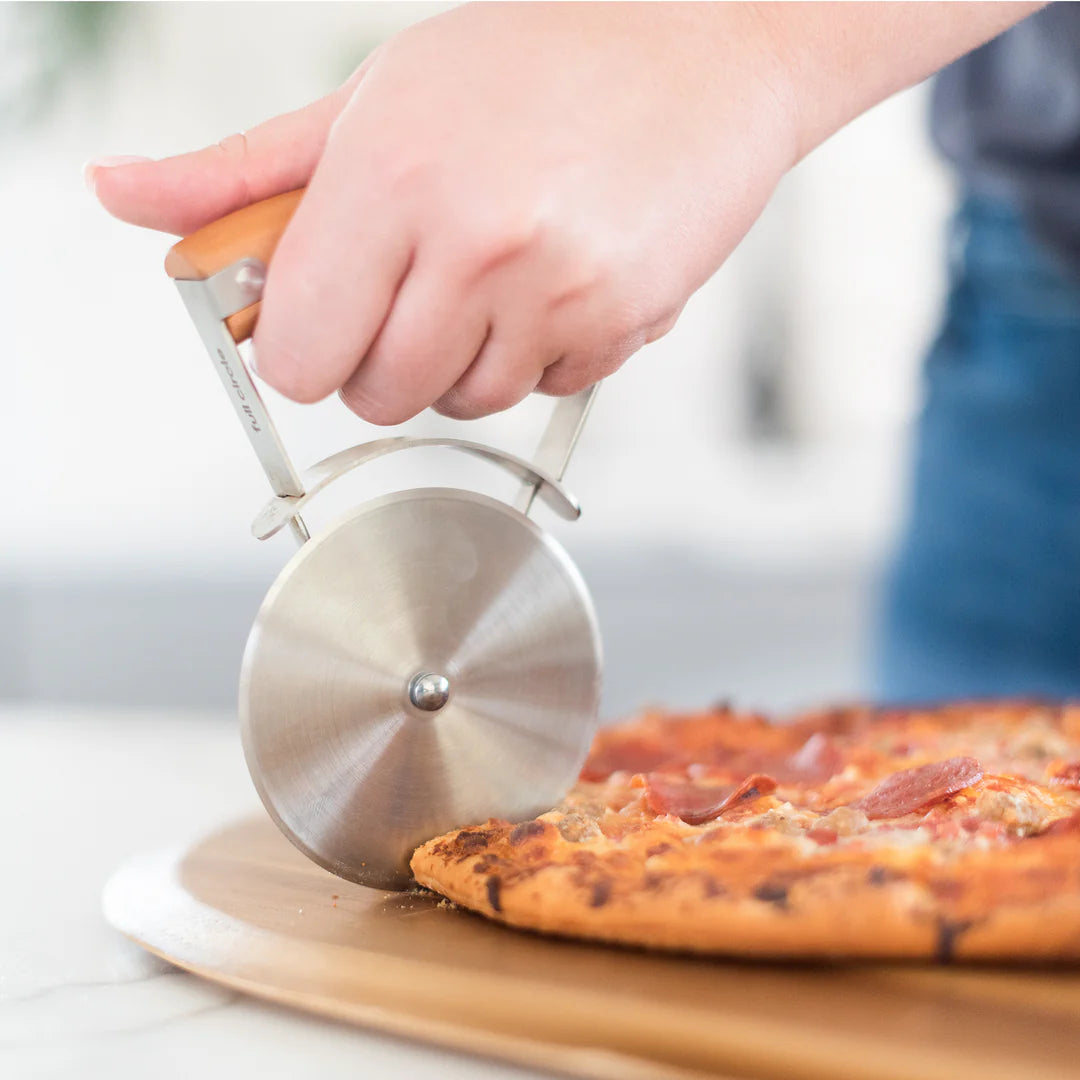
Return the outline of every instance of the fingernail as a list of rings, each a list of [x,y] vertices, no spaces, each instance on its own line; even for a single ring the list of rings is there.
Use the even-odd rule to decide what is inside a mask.
[[[144,156],[126,155],[111,155],[92,159],[83,166],[83,178],[88,189],[93,195],[94,191],[96,174],[97,170],[131,164],[147,162],[153,159]]]

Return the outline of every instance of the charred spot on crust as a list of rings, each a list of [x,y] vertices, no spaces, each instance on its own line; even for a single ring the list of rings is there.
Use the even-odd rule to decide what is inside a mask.
[[[595,852],[588,850],[575,850],[569,854],[569,863],[577,868],[587,870],[593,867],[598,862],[598,857]]]
[[[940,899],[951,900],[958,900],[963,894],[965,885],[962,881],[954,879],[935,879],[928,880],[928,887],[933,894]]]
[[[492,871],[495,867],[509,865],[506,860],[495,854],[489,852],[477,859],[473,866],[473,872],[478,873],[486,873]]]
[[[609,901],[612,890],[612,881],[608,878],[603,878],[593,883],[590,900],[590,907],[597,908],[604,906]]]
[[[875,865],[870,867],[866,877],[867,883],[873,886],[883,886],[891,882],[903,879],[904,875],[897,871],[881,865]]]
[[[476,852],[488,845],[493,834],[487,830],[479,830],[459,833],[455,845],[459,853],[466,855]]]
[[[534,820],[521,823],[515,826],[510,834],[509,840],[512,845],[516,846],[521,844],[531,837],[542,835],[545,831],[546,825],[542,822]]]
[[[701,876],[704,896],[707,898],[714,898],[726,894],[726,889],[711,875],[704,872]]]
[[[771,903],[782,908],[786,907],[788,898],[788,886],[778,882],[766,882],[756,887],[753,894],[755,898],[761,901]]]
[[[938,924],[934,958],[938,963],[949,963],[954,959],[956,943],[960,936],[973,925],[972,921],[957,921],[942,918]]]
[[[501,899],[502,880],[497,874],[493,874],[488,877],[486,884],[487,899],[494,912],[502,912]]]

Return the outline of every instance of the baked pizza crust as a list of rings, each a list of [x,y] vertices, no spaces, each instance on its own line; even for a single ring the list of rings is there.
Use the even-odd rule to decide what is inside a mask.
[[[412,868],[418,883],[498,922],[543,933],[699,953],[780,958],[885,958],[1062,960],[1080,958],[1080,834],[1046,839],[1040,859],[1015,871],[1053,880],[1058,891],[1024,902],[993,906],[977,914],[963,911],[915,880],[888,872],[888,852],[879,852],[880,860],[843,866],[770,888],[768,877],[751,888],[751,895],[732,895],[705,869],[651,879],[645,873],[615,879],[602,859],[591,869],[552,861],[519,874],[529,860],[524,853],[519,864],[494,853],[509,845],[510,826],[492,824],[481,830],[466,830],[425,844],[413,855]],[[479,856],[469,838],[496,830],[505,836],[487,841],[488,852]],[[977,872],[976,866],[956,867],[957,876]]]
[[[699,953],[780,958],[924,958],[942,961],[977,959],[1040,961],[1080,959],[1080,824],[997,847],[921,843],[818,846],[804,836],[778,830],[698,827],[638,809],[628,816],[598,802],[594,785],[585,784],[562,807],[526,823],[491,822],[438,837],[417,849],[411,864],[417,882],[470,909],[512,926],[548,934]]]

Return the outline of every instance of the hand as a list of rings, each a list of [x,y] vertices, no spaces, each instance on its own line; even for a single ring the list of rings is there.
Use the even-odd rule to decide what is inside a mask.
[[[351,409],[376,424],[400,423],[432,404],[448,415],[467,419],[510,407],[532,391],[573,394],[617,369],[629,355],[670,328],[689,296],[716,269],[752,222],[793,155],[793,141],[777,69],[753,13],[737,4],[727,15],[730,40],[718,52],[712,5],[484,5],[462,7],[409,29],[379,49],[339,92],[211,148],[161,161],[91,167],[97,195],[110,212],[138,224],[184,233],[254,200],[307,184],[309,189],[274,255],[255,338],[258,372],[268,383],[297,401],[315,401],[338,389]]]
[[[1027,14],[1030,4],[586,4],[467,5],[413,27],[381,47],[337,93],[207,149],[158,162],[91,163],[90,176],[105,208],[133,223],[184,233],[252,201],[308,184],[308,191],[274,255],[255,338],[258,371],[272,386],[298,401],[315,401],[338,389],[351,409],[376,424],[400,423],[430,405],[449,415],[467,419],[510,407],[531,391],[572,394],[614,371],[638,348],[669,330],[690,295],[718,268],[757,216],[785,169],[849,118]]]

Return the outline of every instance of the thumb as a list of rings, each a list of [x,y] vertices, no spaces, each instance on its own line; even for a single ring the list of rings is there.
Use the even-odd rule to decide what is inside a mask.
[[[137,158],[99,158],[88,163],[84,171],[88,186],[109,213],[129,223],[185,236],[205,224],[256,201],[306,185],[322,153],[329,131],[362,74],[363,68],[339,90],[300,109],[272,118],[247,132],[229,136],[213,146],[157,161]]]

